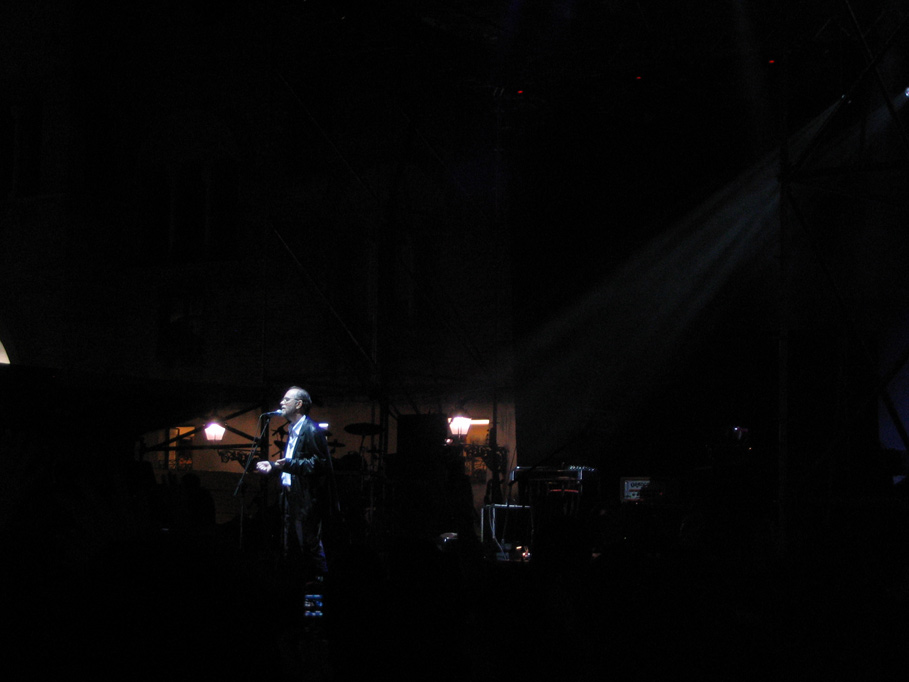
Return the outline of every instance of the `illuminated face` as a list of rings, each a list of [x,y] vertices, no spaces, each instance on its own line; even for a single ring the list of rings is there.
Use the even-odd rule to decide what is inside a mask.
[[[280,403],[283,415],[286,419],[291,420],[298,414],[303,405],[303,401],[296,390],[291,389],[290,388],[282,399]]]

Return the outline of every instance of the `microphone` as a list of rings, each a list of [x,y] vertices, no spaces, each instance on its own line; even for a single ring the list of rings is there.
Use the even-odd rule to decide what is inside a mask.
[[[279,416],[283,416],[284,412],[280,408],[279,410],[271,411],[272,412],[263,413],[259,418],[266,417]]]

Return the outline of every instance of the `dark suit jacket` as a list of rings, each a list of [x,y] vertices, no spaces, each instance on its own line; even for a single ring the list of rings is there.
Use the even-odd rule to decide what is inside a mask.
[[[282,472],[292,474],[291,485],[288,493],[298,502],[303,513],[308,514],[319,507],[325,500],[328,490],[326,483],[331,468],[330,455],[325,432],[308,416],[304,421],[298,438],[295,445],[291,460],[284,463]]]

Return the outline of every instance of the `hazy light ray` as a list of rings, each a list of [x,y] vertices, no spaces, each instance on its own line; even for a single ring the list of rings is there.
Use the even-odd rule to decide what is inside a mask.
[[[561,424],[579,426],[595,418],[601,433],[620,428],[624,420],[634,413],[662,378],[685,360],[683,348],[699,331],[698,324],[707,308],[728,292],[731,280],[739,273],[773,270],[778,252],[779,202],[779,151],[765,157],[660,236],[650,241],[584,298],[545,325],[526,343],[522,353],[533,380],[533,391],[545,398],[546,411],[557,413]],[[805,148],[831,109],[826,110],[790,139],[792,149]],[[556,448],[565,435],[552,428],[549,435],[553,441],[533,444],[544,451]]]

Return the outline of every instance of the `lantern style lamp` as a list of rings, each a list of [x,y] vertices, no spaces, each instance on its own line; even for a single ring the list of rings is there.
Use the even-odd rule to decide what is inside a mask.
[[[468,433],[471,423],[470,417],[459,414],[449,419],[449,425],[452,435],[455,436],[458,442],[462,442]]]
[[[223,425],[213,421],[206,426],[204,430],[206,439],[211,442],[220,442],[222,439],[226,429]]]

